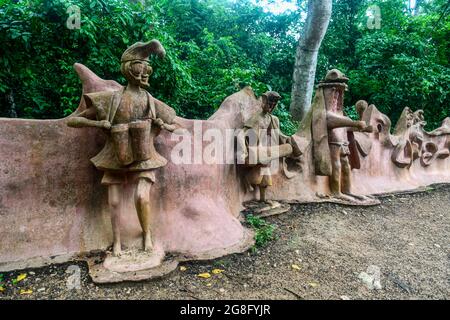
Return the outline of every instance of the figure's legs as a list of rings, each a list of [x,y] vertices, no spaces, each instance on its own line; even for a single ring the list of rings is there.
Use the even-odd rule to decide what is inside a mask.
[[[261,171],[261,173],[265,173],[266,174],[262,175],[259,185],[260,195],[260,202],[265,202],[269,203],[270,202],[266,200],[266,193],[267,187],[272,186],[272,178],[269,171],[268,174],[267,174],[267,172]]]
[[[265,202],[266,200],[266,190],[267,186],[259,185],[260,197],[260,202]]]
[[[245,177],[246,183],[249,187],[249,191],[257,190],[256,189],[257,186],[258,188],[262,181],[263,176],[261,175],[260,170],[260,166],[251,166],[253,167],[248,167]]]
[[[121,200],[120,185],[116,184],[108,186],[108,199],[110,210],[112,226],[113,236],[113,256],[120,256],[121,252],[120,228],[120,220]]]
[[[146,179],[142,178],[138,180],[137,187],[135,193],[135,204],[139,220],[143,233],[143,240],[144,244],[143,247],[145,251],[151,251],[153,247],[150,228],[150,193],[152,182]]]
[[[329,178],[329,182],[330,190],[333,196],[337,196],[340,194],[341,190],[341,172],[340,151],[340,147],[332,145],[330,145],[330,153],[332,168],[332,173],[330,177]]]
[[[345,194],[350,194],[351,192],[351,169],[349,161],[348,156],[345,156],[341,157],[342,172],[341,183],[342,187],[342,192]]]
[[[330,145],[330,152],[332,167],[332,174],[329,178],[330,191],[333,197],[347,201],[354,201],[354,199],[346,195],[341,192],[342,188],[341,183],[341,177],[343,173],[342,167],[343,163],[340,162],[345,158],[341,156],[341,146]]]

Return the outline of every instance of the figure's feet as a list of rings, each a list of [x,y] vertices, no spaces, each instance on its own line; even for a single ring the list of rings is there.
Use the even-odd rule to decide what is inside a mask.
[[[357,199],[357,200],[366,201],[372,200],[373,199],[369,197],[364,195],[358,195],[350,193],[344,193],[348,196],[350,196]]]
[[[153,248],[152,240],[151,238],[151,234],[149,233],[147,233],[143,235],[144,245],[143,249],[147,252],[151,252]]]
[[[121,243],[119,242],[115,242],[113,245],[113,256],[117,257],[121,256],[122,251],[121,250]]]
[[[269,205],[271,209],[272,207],[272,209],[275,208],[280,207],[281,205],[278,201],[270,200],[266,200],[265,203]]]
[[[316,192],[316,196],[319,198],[325,199],[329,199],[331,196],[331,195],[319,192]]]

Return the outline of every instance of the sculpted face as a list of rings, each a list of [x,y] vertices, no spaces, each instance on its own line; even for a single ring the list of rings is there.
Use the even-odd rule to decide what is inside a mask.
[[[263,95],[263,102],[262,107],[263,111],[267,113],[271,113],[275,108],[277,106],[278,102],[281,98],[279,95],[275,95],[270,93]]]
[[[335,84],[337,85],[333,86],[325,87],[323,93],[324,93],[325,101],[325,105],[327,110],[330,111],[337,113],[341,113],[343,109],[343,102],[345,87],[337,83]]]
[[[276,107],[277,103],[276,101],[270,101],[268,100],[263,106],[263,110],[268,113],[271,113],[275,107]]]
[[[343,107],[344,93],[347,89],[347,83],[349,79],[340,71],[336,69],[331,69],[327,74],[324,80],[320,84],[324,89],[323,91],[325,99],[326,109],[330,111],[340,113],[343,111]]]
[[[135,85],[140,87],[145,88],[149,86],[148,80],[153,71],[152,68],[147,61],[135,60],[137,61],[132,61],[129,66],[127,80],[131,83]]]

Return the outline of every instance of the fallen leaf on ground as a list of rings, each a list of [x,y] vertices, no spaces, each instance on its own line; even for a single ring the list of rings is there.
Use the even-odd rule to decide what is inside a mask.
[[[27,278],[27,274],[23,273],[24,274],[19,274],[16,279],[17,282],[19,282]]]
[[[213,284],[210,283],[206,284],[207,287],[211,287],[212,285]]]
[[[25,289],[21,289],[20,292],[21,295],[28,295],[33,293],[34,292],[30,289],[26,290]]]
[[[211,277],[211,274],[209,273],[200,273],[202,274],[198,274],[198,277],[206,279]]]
[[[301,270],[301,267],[299,265],[295,264],[291,265],[292,269],[300,271],[298,270]]]
[[[308,284],[313,288],[317,287],[318,285],[319,287],[319,284],[314,282],[312,282]]]
[[[214,274],[219,274],[225,271],[226,270],[218,269],[213,269],[212,272]]]
[[[179,270],[181,271],[185,271],[188,269],[184,266],[180,266]]]
[[[4,292],[5,290],[6,289],[2,286],[0,286],[0,292]]]

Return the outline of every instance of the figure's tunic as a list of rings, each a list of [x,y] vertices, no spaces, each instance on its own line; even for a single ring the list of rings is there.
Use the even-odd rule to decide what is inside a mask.
[[[256,131],[266,129],[272,129],[274,130],[279,129],[279,119],[275,116],[269,113],[265,113],[261,111],[255,114],[249,119],[245,122],[244,127],[247,128],[252,129]]]
[[[270,140],[271,130],[275,130],[279,132],[280,127],[278,118],[269,113],[265,113],[261,111],[253,115],[250,119],[245,122],[244,127],[248,130],[253,130],[257,137],[257,147],[266,147],[269,145],[262,145],[261,139],[262,135],[266,135]],[[259,185],[265,187],[272,186],[272,174],[270,168],[270,164],[262,165],[264,164],[258,164],[251,169],[248,174],[247,177],[248,182],[253,185]],[[277,142],[279,142],[279,138]]]
[[[155,99],[146,91],[142,90],[141,94],[147,96],[143,99],[137,99],[133,100],[131,95],[127,94],[124,86],[123,90],[111,92],[107,91],[85,94],[84,97],[88,108],[93,108],[95,111],[95,116],[98,121],[107,120],[111,123],[112,127],[116,125],[125,124],[138,120],[159,118],[168,124],[172,124],[176,114],[173,109],[161,102]],[[137,160],[133,160],[130,164],[124,166],[119,161],[115,150],[110,131],[106,131],[107,137],[104,148],[95,156],[90,160],[98,170],[106,171],[102,180],[102,184],[119,184],[134,180],[137,178],[146,178],[155,183],[154,169],[167,165],[167,160],[156,151],[153,140],[161,131],[160,127],[153,124],[151,126],[149,147],[150,155],[149,159],[141,161]],[[128,145],[128,152],[132,154],[131,139]]]

